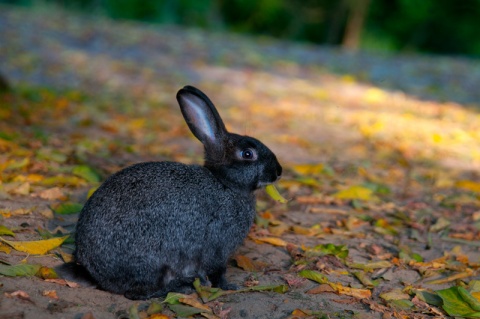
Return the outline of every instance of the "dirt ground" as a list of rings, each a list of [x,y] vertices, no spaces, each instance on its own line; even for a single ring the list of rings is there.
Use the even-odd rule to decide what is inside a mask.
[[[448,318],[441,305],[420,298],[423,291],[431,293],[453,286],[466,286],[479,279],[480,248],[480,149],[480,116],[478,112],[478,90],[471,88],[480,81],[480,64],[474,60],[412,55],[399,56],[370,52],[353,54],[326,48],[165,26],[161,27],[72,15],[50,8],[31,10],[0,6],[0,70],[14,90],[0,95],[0,224],[12,230],[16,237],[0,236],[9,240],[34,240],[72,233],[78,213],[58,214],[58,206],[67,203],[84,203],[90,190],[112,173],[132,163],[151,160],[174,160],[189,163],[201,163],[201,145],[191,136],[176,104],[175,92],[188,83],[203,89],[213,100],[231,131],[256,137],[273,149],[286,171],[278,188],[289,204],[276,203],[261,190],[258,194],[258,218],[244,244],[228,264],[227,278],[240,286],[286,285],[288,292],[253,291],[228,294],[206,304],[213,318]],[[86,318],[147,318],[149,305],[163,300],[134,301],[80,283],[79,287],[70,287],[35,276],[0,276],[0,319]],[[56,268],[71,251],[74,243],[69,242],[41,256],[5,249],[0,250],[0,261],[6,266],[32,264]],[[300,275],[305,269],[318,272],[328,277],[328,283],[319,284]],[[181,318],[164,303],[163,313],[170,318]],[[236,257],[243,256],[251,264],[243,266]],[[339,249],[348,249],[348,257],[341,256]]]

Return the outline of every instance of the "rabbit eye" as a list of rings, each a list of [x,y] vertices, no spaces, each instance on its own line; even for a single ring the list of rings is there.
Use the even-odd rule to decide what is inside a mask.
[[[253,149],[248,148],[241,151],[241,156],[243,159],[250,160],[255,159],[256,155]]]

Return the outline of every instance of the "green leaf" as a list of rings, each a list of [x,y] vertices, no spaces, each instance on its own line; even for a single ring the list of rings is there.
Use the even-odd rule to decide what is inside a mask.
[[[256,291],[271,291],[279,293],[283,293],[282,294],[288,291],[288,285],[259,285],[261,286],[257,286],[249,287],[237,290],[236,292]]]
[[[155,301],[153,301],[149,306],[147,310],[147,314],[150,315],[158,313],[161,313],[163,310],[163,306],[162,304]]]
[[[418,298],[423,301],[429,304],[430,305],[437,306],[437,307],[441,306],[443,302],[441,298],[436,294],[422,289],[416,289],[413,291]]]
[[[78,165],[73,168],[72,173],[77,176],[81,177],[89,182],[96,183],[100,181],[100,176],[93,169],[88,166],[84,165]]]
[[[181,304],[169,304],[169,306],[168,306],[172,311],[176,313],[178,317],[188,317],[192,316],[196,314],[199,314],[205,311],[206,310],[204,310]]]
[[[299,277],[300,276],[317,282],[322,284],[327,283],[328,283],[328,278],[324,275],[316,271],[310,270],[303,270],[298,273]]]
[[[466,297],[465,292],[472,298],[474,298],[463,288],[466,291],[459,292],[459,287],[455,286],[447,289],[436,291],[437,293],[443,301],[443,309],[451,316],[458,316],[470,318],[480,318],[480,311],[473,309],[471,305],[466,301],[470,298],[463,299]]]
[[[359,263],[347,263],[347,266],[357,269],[361,269],[365,271],[370,271],[375,269],[384,268],[388,268],[393,266],[393,264],[388,261],[384,260],[385,261],[378,261],[366,263],[365,264]]]
[[[51,207],[54,212],[58,214],[65,215],[73,214],[78,213],[82,210],[83,206],[82,204],[76,203],[62,203],[62,204],[52,207]]]
[[[323,244],[315,246],[316,247],[306,249],[306,255],[310,257],[328,255],[332,255],[336,256],[341,259],[345,259],[348,255],[349,251],[346,245],[335,245],[330,243],[328,244]]]
[[[179,293],[171,292],[169,292],[166,297],[162,302],[162,303],[166,303],[171,305],[174,304],[180,304],[180,303],[179,299],[188,297],[187,295]]]
[[[129,309],[129,319],[140,319],[138,311],[138,306],[137,304],[133,304]]]
[[[286,203],[288,202],[278,191],[273,184],[270,184],[266,186],[265,189],[268,195],[273,199],[281,203]]]
[[[0,235],[3,235],[15,237],[15,235],[10,229],[3,225],[0,225]]]
[[[414,305],[412,301],[405,299],[400,299],[396,300],[392,300],[388,302],[388,304],[394,307],[399,309],[406,310],[410,309],[415,306]]]
[[[39,265],[26,264],[12,265],[8,265],[0,264],[0,274],[7,276],[13,277],[18,276],[34,276],[39,270],[41,266]]]

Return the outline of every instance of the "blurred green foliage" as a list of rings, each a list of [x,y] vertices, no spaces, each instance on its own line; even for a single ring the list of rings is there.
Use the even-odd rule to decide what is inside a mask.
[[[31,6],[45,5],[53,3],[69,9],[79,10],[92,14],[104,15],[116,19],[128,19],[167,24],[177,24],[219,30],[227,30],[244,33],[267,35],[285,39],[333,45],[341,45],[349,35],[346,31],[349,22],[358,10],[358,2],[363,3],[367,9],[364,23],[360,23],[359,46],[366,49],[375,49],[395,51],[413,51],[480,56],[480,37],[476,36],[480,28],[480,0],[355,0],[0,0],[1,3]]]

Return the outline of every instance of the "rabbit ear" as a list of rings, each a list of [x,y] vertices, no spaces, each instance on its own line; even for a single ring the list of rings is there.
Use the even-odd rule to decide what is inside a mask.
[[[206,146],[219,145],[223,138],[228,133],[223,122],[215,107],[208,97],[201,91],[191,86],[186,86],[179,90],[176,97],[181,109],[183,115],[192,133]]]

